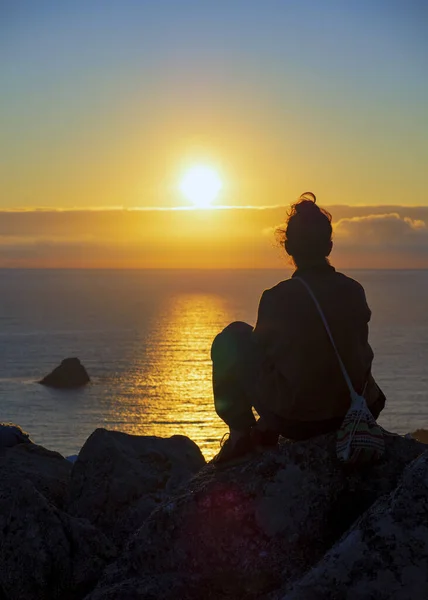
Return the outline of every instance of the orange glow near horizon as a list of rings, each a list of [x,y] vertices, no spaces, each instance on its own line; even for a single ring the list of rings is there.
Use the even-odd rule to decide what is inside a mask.
[[[19,268],[192,268],[203,269],[246,268],[290,268],[289,260],[283,249],[275,240],[275,228],[284,223],[287,212],[287,206],[259,208],[220,208],[212,206],[210,210],[193,207],[183,210],[124,210],[72,211],[0,211],[0,267]],[[428,268],[428,207],[327,207],[333,215],[334,239],[333,264],[340,268]]]

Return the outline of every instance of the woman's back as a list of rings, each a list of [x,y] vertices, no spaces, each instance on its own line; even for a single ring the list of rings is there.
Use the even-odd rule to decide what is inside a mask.
[[[299,420],[319,420],[343,416],[349,406],[349,393],[333,349],[320,316],[311,297],[302,285],[294,279],[300,277],[309,283],[325,314],[338,349],[356,390],[362,392],[370,376],[373,353],[368,342],[368,325],[370,314],[363,289],[360,284],[324,263],[310,268],[297,269],[292,278],[282,282],[264,293],[260,303],[258,319],[253,335],[257,344],[267,358],[260,373],[258,385],[272,411],[284,417]]]

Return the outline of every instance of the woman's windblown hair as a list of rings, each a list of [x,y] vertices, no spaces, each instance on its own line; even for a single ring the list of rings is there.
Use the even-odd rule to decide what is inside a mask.
[[[280,242],[285,248],[288,254],[293,257],[295,263],[304,262],[315,262],[326,260],[331,251],[332,225],[331,226],[332,217],[330,213],[316,205],[316,196],[311,192],[306,192],[301,195],[296,203],[292,205],[288,215],[285,228],[277,231]]]

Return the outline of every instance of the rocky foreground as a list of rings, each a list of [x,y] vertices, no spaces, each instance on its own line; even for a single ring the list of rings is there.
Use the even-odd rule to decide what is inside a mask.
[[[386,438],[387,452],[383,462],[358,472],[346,472],[334,459],[334,435],[323,436],[310,441],[284,444],[245,463],[219,471],[205,463],[198,447],[186,437],[176,436],[168,439],[132,436],[99,428],[89,437],[73,466],[59,454],[28,442],[0,448],[0,600],[85,600],[259,599],[272,600],[365,599],[426,600],[428,596],[428,447],[415,440],[392,435]]]

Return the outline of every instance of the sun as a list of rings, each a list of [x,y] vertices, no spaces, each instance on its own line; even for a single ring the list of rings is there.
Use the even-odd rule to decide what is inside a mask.
[[[184,196],[198,208],[208,208],[218,196],[222,187],[222,182],[216,170],[210,167],[202,165],[198,165],[191,168],[185,173],[180,183],[180,189]]]

